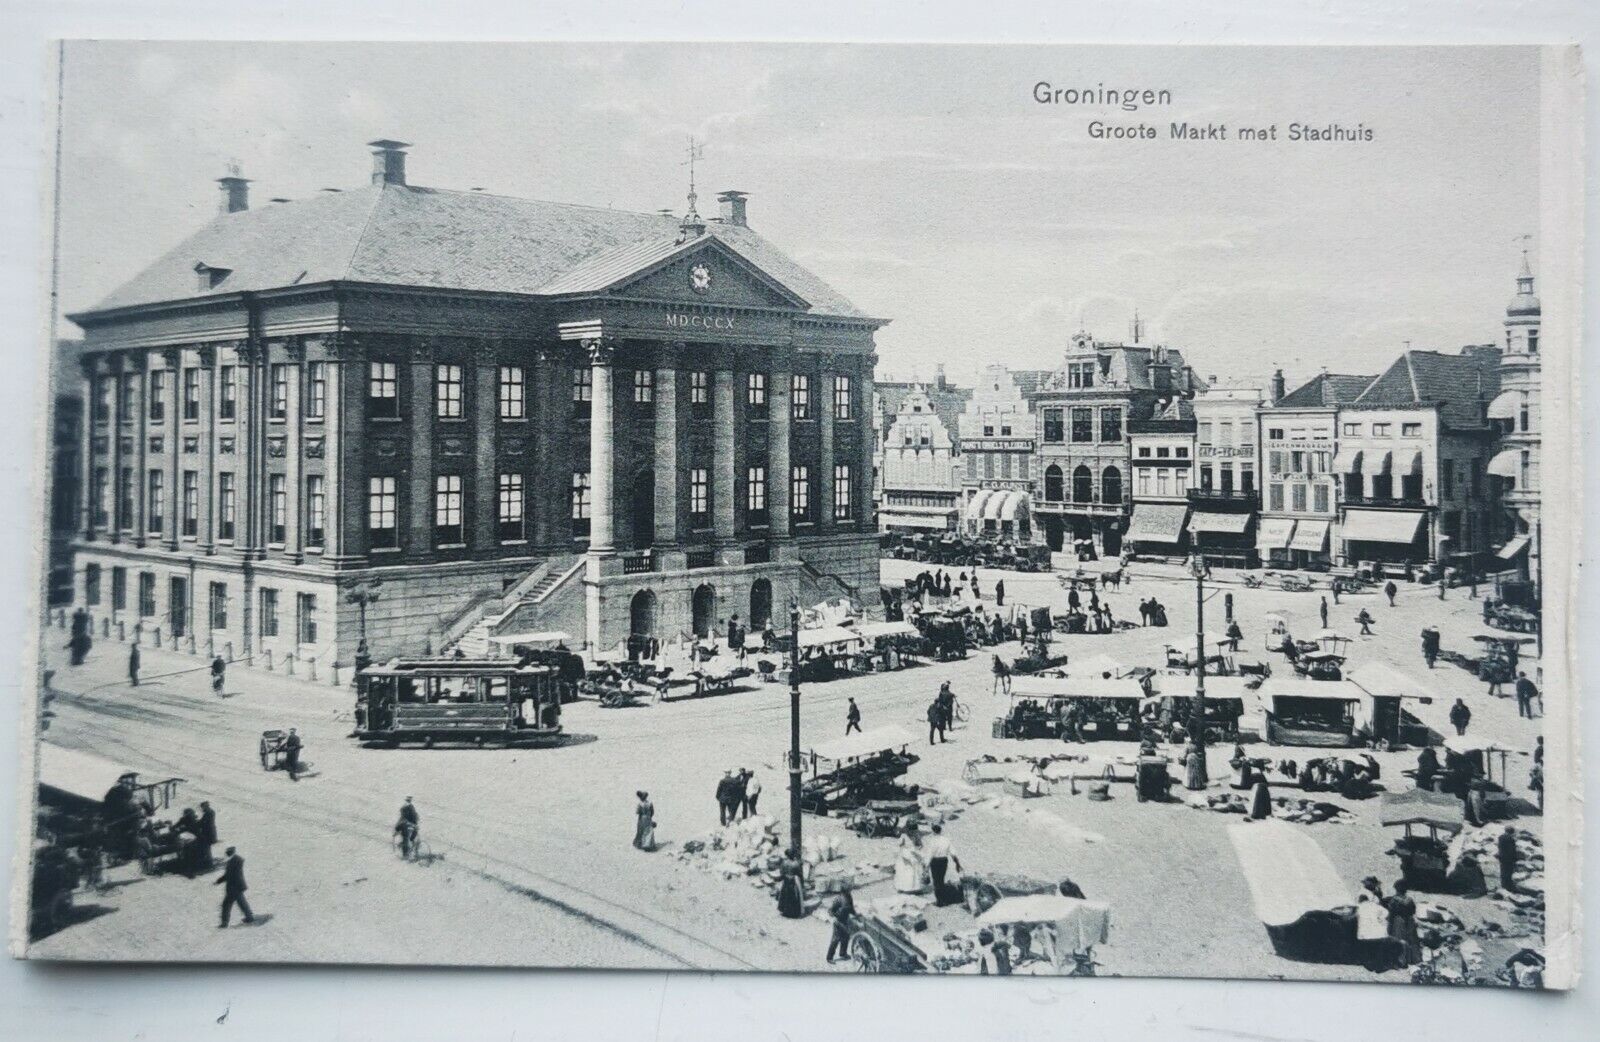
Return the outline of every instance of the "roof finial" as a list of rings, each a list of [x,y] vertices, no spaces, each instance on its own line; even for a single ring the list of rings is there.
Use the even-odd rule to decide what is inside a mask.
[[[684,164],[689,168],[689,184],[687,196],[687,210],[680,228],[686,233],[691,232],[697,236],[705,231],[705,223],[698,213],[696,208],[697,196],[695,185],[695,165],[698,160],[703,158],[704,144],[696,141],[695,137],[691,135],[688,140],[687,157]]]

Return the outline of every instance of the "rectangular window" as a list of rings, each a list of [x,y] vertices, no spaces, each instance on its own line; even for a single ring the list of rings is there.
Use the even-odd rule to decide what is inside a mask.
[[[836,420],[848,422],[853,419],[853,388],[851,376],[846,375],[837,375],[834,379],[834,411]]]
[[[1291,486],[1291,496],[1292,510],[1297,513],[1305,512],[1307,508],[1307,487],[1302,483],[1296,483]]]
[[[572,474],[570,500],[572,521],[575,535],[586,535],[589,531],[591,516],[591,493],[590,476],[587,471],[577,471]]]
[[[153,617],[156,613],[156,576],[150,572],[140,572],[138,579],[138,612],[141,618]]]
[[[316,607],[316,595],[308,593],[301,593],[296,595],[296,616],[297,642],[302,645],[313,645],[317,642]]]
[[[1213,443],[1212,430],[1212,423],[1209,421],[1202,421],[1197,424],[1198,438],[1199,443],[1208,445]]]
[[[305,544],[308,549],[320,549],[325,546],[326,489],[324,476],[311,475],[306,478],[306,495]]]
[[[517,541],[525,538],[525,505],[524,476],[520,473],[503,473],[498,476],[498,519],[499,537],[501,541]]]
[[[762,466],[752,466],[747,469],[746,488],[746,507],[750,523],[757,524],[766,522],[767,511],[766,467]]]
[[[200,410],[200,373],[199,369],[191,367],[183,370],[183,419],[187,422],[198,422]]]
[[[367,404],[367,413],[370,418],[383,419],[395,419],[399,418],[397,364],[390,362],[370,362]]]
[[[1189,477],[1187,469],[1174,469],[1174,476],[1175,482],[1174,495],[1181,497],[1186,496]]]
[[[274,474],[269,476],[269,544],[280,545],[286,543],[287,505],[286,475]]]
[[[1100,411],[1100,441],[1104,443],[1112,443],[1119,442],[1123,439],[1122,424],[1122,412],[1120,408],[1112,407],[1102,407]]]
[[[396,477],[374,477],[369,479],[369,545],[375,549],[388,549],[398,547],[397,507],[398,501]]]
[[[1419,437],[1422,435],[1422,424],[1418,422],[1402,423],[1401,428],[1401,435],[1408,438]]]
[[[1254,465],[1250,463],[1241,463],[1239,467],[1240,481],[1240,489],[1243,494],[1248,497],[1253,495],[1255,490],[1255,478]]]
[[[117,390],[118,398],[118,423],[123,426],[130,425],[133,421],[133,412],[136,382],[136,376],[132,374],[124,374],[119,377]]]
[[[1284,498],[1284,486],[1280,483],[1274,483],[1268,486],[1268,509],[1272,511],[1279,511],[1283,510]]]
[[[1313,487],[1313,509],[1319,513],[1329,513],[1329,488],[1326,484],[1320,483]]]
[[[1177,446],[1175,450],[1175,458],[1185,459],[1189,457],[1189,450],[1187,446]]]
[[[837,464],[834,469],[833,516],[835,520],[847,520],[851,517],[852,497],[852,467],[848,464]]]
[[[503,420],[518,420],[526,418],[526,376],[524,368],[515,366],[502,366],[499,370],[498,398],[499,402],[499,417]]]
[[[1051,443],[1060,443],[1064,441],[1063,410],[1059,408],[1045,408],[1043,412],[1043,441]]]
[[[110,473],[106,467],[97,467],[94,472],[93,505],[94,514],[93,521],[95,528],[105,528],[109,526],[110,519],[112,491],[110,487]]]
[[[1140,458],[1151,458],[1151,447],[1147,446],[1140,446],[1137,453]]]
[[[793,518],[803,520],[810,516],[810,483],[809,468],[803,465],[791,467],[791,514]]]
[[[98,377],[93,379],[93,401],[92,408],[93,418],[96,423],[108,423],[110,418],[112,389],[109,377]]]
[[[259,629],[261,637],[277,637],[279,633],[278,593],[276,589],[263,587],[259,591]]]
[[[1361,424],[1348,422],[1342,425],[1342,432],[1343,436],[1360,436]]]
[[[284,364],[275,364],[270,367],[270,379],[271,395],[269,417],[276,420],[287,419],[291,366]]]
[[[116,525],[119,530],[127,530],[132,527],[133,521],[135,498],[137,492],[134,471],[131,467],[124,467],[119,470],[118,476]]]
[[[983,459],[983,477],[991,479],[995,477],[995,453],[985,452]]]
[[[1276,440],[1280,441],[1284,439],[1284,429],[1280,428],[1268,428],[1267,435],[1269,440]]]
[[[1392,428],[1392,424],[1386,422],[1382,423],[1372,423],[1372,435],[1375,437],[1387,437],[1391,436]]]
[[[1166,468],[1156,468],[1157,493],[1163,497],[1169,495],[1169,470]]]
[[[1199,465],[1200,479],[1200,489],[1203,491],[1209,491],[1213,489],[1214,485],[1214,471],[1211,464],[1203,463]]]
[[[1218,445],[1230,447],[1234,445],[1234,425],[1233,421],[1226,420],[1218,422],[1217,428],[1218,436]]]
[[[709,520],[709,471],[704,468],[693,468],[690,472],[690,511],[692,523],[702,525]]]
[[[1150,494],[1150,489],[1151,475],[1150,470],[1147,468],[1139,471],[1138,476],[1138,493],[1142,496],[1146,496]]]
[[[182,473],[182,512],[181,517],[182,535],[186,537],[196,537],[198,533],[199,505],[199,475],[197,471],[187,470]]]
[[[747,406],[751,411],[766,412],[768,393],[767,384],[767,374],[751,372],[747,376]]]
[[[235,475],[231,473],[219,473],[218,478],[218,539],[230,541],[234,539],[236,530],[236,496]]]
[[[1156,448],[1156,458],[1170,458],[1170,448],[1167,446],[1160,446]]]
[[[237,366],[225,365],[219,369],[219,392],[218,415],[220,420],[228,421],[236,419],[237,411]]]
[[[84,577],[84,599],[86,606],[94,607],[99,605],[101,601],[101,565],[91,563],[85,566]]]
[[[591,415],[593,391],[593,376],[591,367],[579,365],[573,369],[571,394],[575,418],[587,418]]]
[[[462,477],[458,475],[438,475],[435,481],[435,543],[442,546],[463,543],[462,492]]]
[[[1094,409],[1086,407],[1076,407],[1071,410],[1071,441],[1075,443],[1083,443],[1092,442],[1094,437],[1093,425]]]
[[[792,419],[799,421],[810,419],[811,409],[809,374],[797,374],[792,375],[791,400]]]
[[[304,414],[306,418],[316,420],[325,418],[327,405],[327,363],[318,361],[309,363],[307,374],[307,395],[304,406]]]
[[[166,528],[167,500],[166,475],[157,470],[151,470],[145,481],[145,494],[148,498],[145,510],[145,530],[153,534],[159,533]]]
[[[654,371],[647,369],[639,369],[634,371],[633,390],[633,400],[635,404],[654,404]]]
[[[691,371],[690,376],[690,402],[692,408],[703,409],[709,404],[709,373],[705,371]]]
[[[213,582],[209,584],[209,628],[214,631],[227,630],[227,589],[225,583]]]
[[[463,369],[460,365],[443,364],[436,365],[435,387],[436,417],[442,419],[460,419],[463,414]]]
[[[1012,475],[1012,453],[1000,453],[1001,475],[1002,479],[1009,479]]]
[[[148,419],[153,423],[163,422],[165,418],[166,406],[167,371],[157,370],[150,373],[149,400],[147,410]]]

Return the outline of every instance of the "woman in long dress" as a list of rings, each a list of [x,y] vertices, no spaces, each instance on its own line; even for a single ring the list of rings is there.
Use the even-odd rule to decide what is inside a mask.
[[[1387,899],[1386,904],[1389,913],[1388,930],[1390,937],[1399,942],[1398,960],[1402,966],[1412,965],[1421,960],[1421,948],[1416,923],[1416,903],[1408,892],[1408,885],[1402,880],[1394,883],[1392,896]]]
[[[647,792],[641,790],[636,792],[638,803],[636,807],[636,828],[633,844],[635,848],[646,851],[653,851],[656,845],[654,813],[653,804],[649,801]]]
[[[797,853],[793,848],[788,848],[780,865],[780,883],[777,898],[779,913],[787,918],[795,919],[804,917],[804,900],[801,880],[802,866]]]
[[[1258,778],[1253,789],[1249,818],[1253,820],[1261,820],[1272,816],[1272,806],[1269,786],[1264,778]]]
[[[1200,790],[1206,788],[1205,781],[1206,774],[1205,754],[1201,747],[1191,739],[1184,753],[1184,764],[1186,769],[1185,780],[1185,787],[1190,790]]]
[[[894,882],[897,893],[914,894],[922,893],[928,886],[926,863],[921,852],[919,839],[914,831],[908,829],[902,836],[895,866]]]

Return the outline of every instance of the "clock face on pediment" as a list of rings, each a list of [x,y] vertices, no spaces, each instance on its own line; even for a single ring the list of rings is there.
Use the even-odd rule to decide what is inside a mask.
[[[711,268],[706,263],[695,263],[689,268],[688,275],[689,286],[696,294],[705,295],[709,293],[712,287],[713,277]]]
[[[750,264],[726,256],[714,245],[675,258],[666,264],[614,285],[608,292],[619,296],[668,302],[695,303],[733,307],[802,308],[806,305]]]

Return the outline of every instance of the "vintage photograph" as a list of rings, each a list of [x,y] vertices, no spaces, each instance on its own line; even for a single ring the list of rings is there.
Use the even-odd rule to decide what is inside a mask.
[[[718,62],[683,44],[334,44],[83,41],[58,48],[48,452],[41,474],[38,692],[25,717],[23,875],[11,950],[33,960],[340,963],[901,974],[1219,977],[1565,988],[1575,979],[1577,687],[1569,655],[1577,532],[1575,253],[1578,202],[1558,190],[1578,162],[1568,50],[1531,47],[1277,48],[718,44]]]

